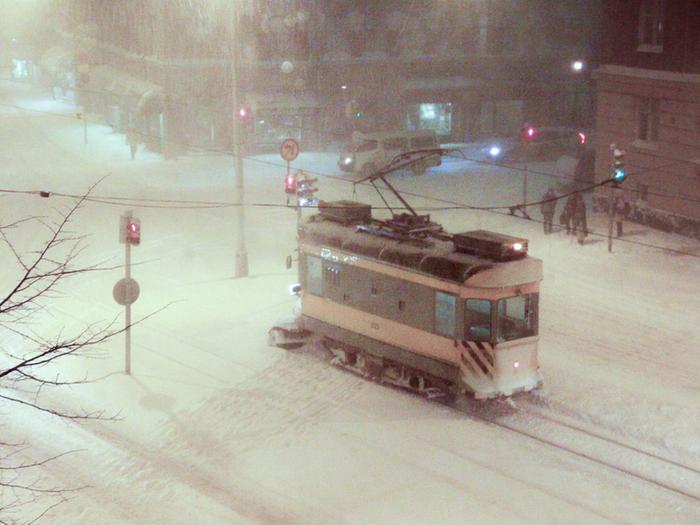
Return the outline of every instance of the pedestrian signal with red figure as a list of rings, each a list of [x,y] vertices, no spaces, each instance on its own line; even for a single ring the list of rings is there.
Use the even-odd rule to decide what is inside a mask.
[[[140,226],[140,220],[132,217],[127,221],[126,232],[126,243],[133,245],[140,245],[140,235],[141,231]]]
[[[297,173],[291,174],[292,173],[285,175],[284,185],[285,193],[290,194],[296,194],[297,188]]]

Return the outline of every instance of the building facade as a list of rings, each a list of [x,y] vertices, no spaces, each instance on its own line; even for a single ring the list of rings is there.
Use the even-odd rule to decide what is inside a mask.
[[[287,136],[298,138],[306,149],[324,147],[330,141],[346,141],[353,129],[434,129],[444,142],[463,142],[496,135],[514,135],[525,120],[540,125],[592,126],[594,115],[589,74],[571,69],[572,60],[581,59],[590,67],[597,65],[601,7],[599,1],[551,0],[370,1],[314,0],[242,0],[238,2],[127,0],[76,0],[65,7],[60,18],[64,38],[91,50],[76,62],[78,91],[83,90],[85,105],[96,107],[116,126],[149,124],[149,135],[158,135],[161,143],[222,147],[228,143],[231,117],[230,88],[235,77],[241,99],[252,115],[246,134],[251,148],[275,148]],[[234,17],[239,21],[232,36]],[[235,55],[237,67],[230,66]]]
[[[596,178],[599,182],[611,176],[611,143],[624,150],[628,177],[620,189],[632,206],[632,219],[669,231],[700,237],[700,3],[691,0],[617,0],[606,2],[606,42],[603,53],[604,64],[593,74],[597,84],[596,148]],[[593,201],[599,209],[606,209],[610,191],[601,187]]]

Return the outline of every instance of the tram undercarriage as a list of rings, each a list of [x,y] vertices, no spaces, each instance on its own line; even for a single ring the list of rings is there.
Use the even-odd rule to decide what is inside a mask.
[[[370,354],[358,348],[348,346],[338,341],[325,337],[320,341],[324,348],[331,353],[331,364],[357,374],[374,381],[394,386],[414,392],[429,399],[449,400],[454,398],[456,391],[454,384],[426,373],[420,370]]]

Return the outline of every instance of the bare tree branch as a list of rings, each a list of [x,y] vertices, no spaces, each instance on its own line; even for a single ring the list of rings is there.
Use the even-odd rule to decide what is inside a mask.
[[[92,322],[71,334],[58,327],[50,337],[39,332],[32,326],[45,327],[47,319],[61,320],[50,305],[63,294],[61,283],[95,272],[111,271],[121,266],[79,263],[85,251],[84,237],[69,230],[71,222],[99,181],[59,215],[58,219],[35,216],[0,225],[0,246],[6,246],[18,269],[17,277],[5,292],[0,293],[0,326],[12,339],[0,347],[0,403],[19,405],[38,412],[74,421],[92,420],[115,421],[119,415],[107,415],[104,411],[81,408],[69,409],[61,406],[53,392],[62,387],[92,382],[87,373],[78,378],[66,377],[53,365],[71,357],[92,358],[100,357],[100,349],[105,343],[124,332],[128,327],[117,328],[118,315],[108,321]],[[56,454],[40,459],[31,459],[31,449],[25,443],[5,438],[0,441],[0,486],[3,496],[0,500],[0,525],[37,523],[58,505],[69,500],[68,496],[85,487],[55,487],[42,482],[47,467],[74,451]],[[33,225],[42,231],[43,240],[37,248],[26,252],[13,242],[13,232]],[[131,326],[140,324],[169,306],[167,305],[134,322]],[[32,513],[34,517],[17,519],[23,508]],[[27,507],[36,505],[43,507],[38,512]]]

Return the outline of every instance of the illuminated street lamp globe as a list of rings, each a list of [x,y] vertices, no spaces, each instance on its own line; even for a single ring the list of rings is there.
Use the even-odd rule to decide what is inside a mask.
[[[573,71],[578,72],[582,71],[584,67],[584,62],[580,60],[576,60],[572,62],[571,67]]]
[[[290,61],[283,61],[281,65],[281,71],[286,74],[290,73],[294,70],[294,66],[292,62]]]

